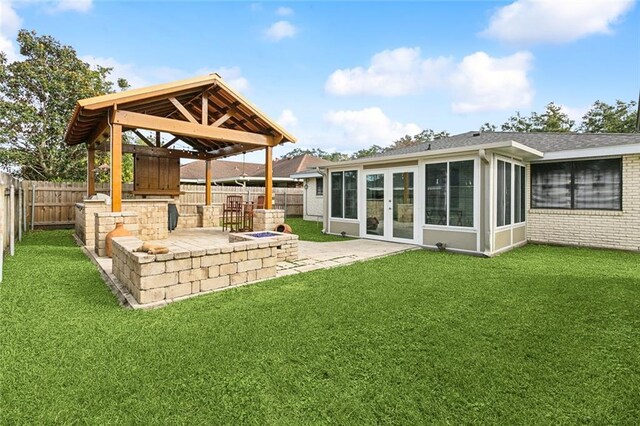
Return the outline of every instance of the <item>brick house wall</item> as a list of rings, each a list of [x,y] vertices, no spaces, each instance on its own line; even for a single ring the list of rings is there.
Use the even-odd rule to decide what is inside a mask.
[[[622,181],[623,185],[622,200],[622,211],[572,210],[530,209],[530,197],[527,198],[527,239],[532,242],[619,249],[635,251],[640,251],[640,155],[625,155],[622,160]],[[530,192],[530,181],[531,167],[527,165],[527,187]]]

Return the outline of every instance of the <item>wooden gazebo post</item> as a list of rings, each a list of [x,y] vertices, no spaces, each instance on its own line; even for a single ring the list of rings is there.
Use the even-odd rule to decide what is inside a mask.
[[[212,202],[211,183],[212,179],[211,160],[206,158],[205,163],[205,181],[206,179],[205,186],[206,190],[205,197],[205,205],[210,206]]]
[[[272,146],[267,146],[265,150],[265,196],[264,209],[272,209],[272,176],[273,172],[272,157]]]
[[[90,143],[87,147],[87,197],[90,197],[96,194],[95,187],[95,147]]]
[[[114,124],[111,127],[110,141],[111,143],[110,150],[111,156],[110,179],[110,189],[112,212],[121,212],[122,202],[122,125]]]

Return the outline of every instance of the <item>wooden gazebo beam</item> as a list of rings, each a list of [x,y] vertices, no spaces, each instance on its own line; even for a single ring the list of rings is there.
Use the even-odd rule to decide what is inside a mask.
[[[117,124],[129,128],[139,128],[170,133],[175,135],[179,135],[197,138],[208,139],[232,143],[244,143],[252,145],[267,146],[272,146],[277,145],[273,136],[266,135],[203,125],[198,123],[194,123],[178,120],[170,119],[127,111],[117,110],[113,116],[113,124]]]

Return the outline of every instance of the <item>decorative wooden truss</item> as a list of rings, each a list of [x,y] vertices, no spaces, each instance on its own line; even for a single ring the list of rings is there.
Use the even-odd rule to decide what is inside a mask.
[[[296,139],[226,84],[217,73],[206,76],[91,98],[78,101],[64,139],[68,145],[86,144],[88,155],[88,196],[95,193],[94,169],[96,149],[111,151],[111,164],[110,171],[112,206],[114,213],[121,210],[122,153],[153,157],[201,159],[206,160],[206,205],[211,204],[211,159],[219,158],[260,149],[265,149],[265,208],[272,208],[272,149],[280,143],[295,142]],[[146,145],[122,144],[122,132],[131,131]],[[155,131],[155,140],[151,140],[142,134],[139,129]],[[172,139],[163,143],[160,137],[161,132],[173,135]],[[189,149],[175,149],[174,145],[181,140]]]

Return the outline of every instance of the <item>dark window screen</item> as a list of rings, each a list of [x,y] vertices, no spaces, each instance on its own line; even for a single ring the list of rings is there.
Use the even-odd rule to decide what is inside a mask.
[[[532,200],[532,208],[587,209],[610,210],[622,210],[622,170],[621,159],[605,159],[603,160],[594,160],[539,164],[533,164],[531,181]]]
[[[574,164],[574,209],[596,209],[619,210],[621,207],[621,167],[619,159],[608,159],[606,160],[576,162]]]

